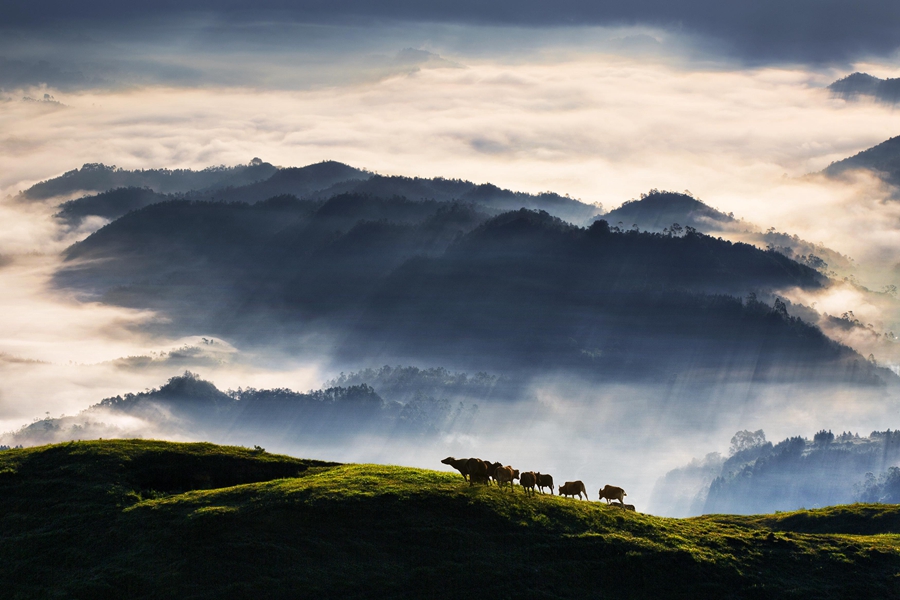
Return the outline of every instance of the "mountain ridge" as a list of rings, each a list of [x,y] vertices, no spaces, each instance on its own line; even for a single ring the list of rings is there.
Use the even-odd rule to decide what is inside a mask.
[[[845,347],[831,346],[812,327],[755,300],[743,302],[750,294],[765,293],[772,303],[779,288],[821,289],[830,284],[822,274],[777,252],[706,236],[689,228],[678,234],[615,230],[602,219],[583,229],[544,212],[524,209],[493,215],[467,205],[343,194],[321,203],[287,197],[256,204],[173,201],[152,205],[113,222],[67,250],[65,268],[57,274],[57,285],[84,290],[111,303],[165,311],[184,326],[206,328],[204,334],[241,337],[242,324],[269,320],[285,331],[320,332],[335,339],[337,353],[361,367],[368,351],[377,363],[409,363],[421,351],[430,363],[463,370],[505,369],[537,360],[550,368],[561,367],[635,374],[640,351],[649,351],[660,366],[658,377],[679,368],[670,348],[691,339],[701,364],[736,351],[738,364],[775,365],[788,356],[779,351],[764,360],[752,353],[785,343],[804,356],[851,361],[838,370],[855,379],[867,372],[866,361]],[[846,371],[854,359],[864,367]],[[445,338],[452,341],[442,345],[427,341]],[[190,308],[202,300],[203,312]]]
[[[900,78],[888,78],[884,79],[873,76],[867,73],[855,72],[830,84],[827,88],[836,97],[851,101],[855,101],[864,96],[889,104],[895,104],[900,102]]]

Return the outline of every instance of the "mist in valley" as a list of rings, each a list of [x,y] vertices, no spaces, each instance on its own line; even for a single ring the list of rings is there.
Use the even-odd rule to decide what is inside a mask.
[[[893,59],[874,42],[864,57],[840,43],[826,62],[811,61],[769,38],[770,55],[751,37],[722,42],[702,19],[679,31],[657,22],[627,26],[598,19],[579,27],[448,20],[439,15],[426,26],[398,18],[370,25],[338,20],[236,23],[197,15],[115,28],[98,19],[85,37],[70,39],[22,22],[0,45],[0,362],[0,442],[9,446],[116,437],[206,440],[325,460],[389,463],[447,470],[442,458],[474,456],[585,483],[592,500],[604,484],[621,485],[639,511],[668,515],[785,510],[829,502],[893,500],[891,468],[900,464],[889,433],[900,424],[899,202],[886,162],[832,164],[885,141],[900,122],[889,104],[862,93],[836,95],[828,85],[857,69],[885,79],[898,74]],[[768,502],[746,497],[752,484],[773,490],[787,480],[797,485]]]

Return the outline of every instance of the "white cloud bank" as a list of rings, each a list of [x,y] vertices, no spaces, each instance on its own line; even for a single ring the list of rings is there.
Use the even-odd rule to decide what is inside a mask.
[[[91,161],[131,168],[177,168],[244,163],[256,155],[276,164],[298,166],[330,158],[385,174],[458,177],[524,191],[554,190],[611,208],[651,188],[689,190],[713,206],[764,226],[774,226],[870,263],[877,280],[900,254],[900,205],[884,202],[885,190],[869,179],[843,184],[799,177],[883,140],[900,130],[900,115],[876,104],[851,104],[830,98],[822,87],[838,75],[778,67],[753,70],[691,69],[660,60],[644,61],[599,54],[548,53],[519,60],[493,60],[482,55],[444,56],[466,67],[425,69],[366,81],[304,90],[273,90],[262,87],[139,87],[115,91],[50,92],[66,106],[21,102],[14,96],[0,106],[0,190],[6,195]],[[106,396],[153,387],[185,368],[168,365],[142,370],[121,369],[104,361],[178,348],[184,341],[151,339],[136,334],[133,325],[160,316],[83,302],[49,292],[46,285],[58,251],[73,240],[61,238],[49,219],[52,207],[14,205],[8,200],[0,206],[0,254],[14,259],[0,270],[0,351],[18,359],[0,363],[0,428],[9,429],[46,413],[74,412]],[[774,394],[733,418],[715,422],[714,435],[738,428],[766,428],[772,437],[811,433],[817,426],[845,427],[839,413],[863,430],[879,418],[897,418],[871,402],[857,405],[859,416],[841,408],[849,399],[837,397],[822,405],[806,399],[784,412],[776,429],[761,417],[774,414],[784,395]],[[328,374],[287,360],[274,366],[238,353],[200,373],[220,386],[315,388]],[[674,466],[715,447],[697,449],[695,436],[680,445],[654,446],[654,465]],[[830,297],[835,314],[871,300],[850,292]],[[649,490],[650,473],[633,461],[610,473],[625,478],[630,468],[642,477],[628,485]],[[546,436],[565,436],[565,430],[552,430]],[[23,90],[38,98],[45,90]]]

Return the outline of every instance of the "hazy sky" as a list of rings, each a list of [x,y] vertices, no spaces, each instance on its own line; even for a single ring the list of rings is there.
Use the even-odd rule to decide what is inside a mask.
[[[857,69],[883,77],[900,75],[896,50],[900,5],[893,2],[752,1],[534,2],[266,2],[254,4],[197,0],[143,4],[101,1],[44,3],[6,0],[0,12],[0,198],[91,161],[132,168],[188,168],[245,163],[257,156],[278,165],[299,166],[329,158],[384,174],[457,177],[528,192],[550,190],[613,207],[652,188],[689,191],[720,210],[827,245],[873,267],[873,289],[889,283],[900,252],[900,210],[877,181],[865,178],[841,184],[803,176],[900,133],[900,115],[890,106],[832,99],[824,86]],[[20,206],[7,199],[0,207],[0,429],[7,430],[45,414],[73,413],[108,395],[156,387],[191,364],[160,361],[152,368],[128,369],[110,360],[169,351],[198,340],[146,338],[133,325],[164,316],[109,307],[50,292],[46,282],[56,263],[56,253],[89,232],[59,232],[51,220],[54,205]],[[225,354],[202,359],[194,369],[221,386],[316,388],[329,374],[312,365],[247,355],[226,345]],[[765,428],[810,435],[810,410],[834,416],[836,403],[818,410],[803,402],[777,426],[765,427],[762,409],[727,421],[727,427]],[[830,297],[805,300],[827,303],[830,311],[870,311],[873,319],[894,319],[894,307],[877,306],[854,292],[840,289]],[[868,404],[848,416],[858,427],[881,423],[886,416]],[[697,448],[694,456],[725,447]]]

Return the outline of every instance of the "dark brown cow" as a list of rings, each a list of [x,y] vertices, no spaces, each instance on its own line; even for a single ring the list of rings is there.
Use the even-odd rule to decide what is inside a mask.
[[[623,488],[609,485],[605,485],[604,488],[599,491],[599,499],[601,500],[605,498],[609,504],[611,500],[617,500],[621,503],[624,503],[624,497],[626,494]]]
[[[580,500],[583,493],[586,501],[588,498],[584,484],[579,480],[572,482],[567,482],[559,487],[559,494],[562,496],[578,496]]]
[[[487,466],[489,479],[496,481],[496,476],[495,476],[497,468],[502,467],[502,463],[498,462],[490,463],[487,461],[485,461]]]
[[[514,479],[518,479],[520,475],[519,470],[514,469],[510,466],[504,466],[502,467],[498,467],[495,472],[495,477],[498,483],[501,488],[508,483],[511,490],[515,491],[512,483]]]
[[[535,492],[536,478],[536,474],[533,472],[525,472],[521,474],[519,480],[521,485],[524,489],[527,495],[529,491],[533,495]]]
[[[536,480],[536,484],[540,492],[543,493],[543,488],[549,487],[552,496],[554,492],[554,485],[552,476],[548,474],[541,474],[539,472],[535,474]]]
[[[464,480],[468,481],[468,473],[467,464],[469,460],[468,458],[457,459],[453,457],[447,457],[440,462],[442,463],[451,466],[460,472],[464,479]]]
[[[469,481],[470,485],[474,485],[474,483],[480,483],[489,484],[489,481],[487,471],[487,466],[485,462],[477,458],[470,458],[467,462],[467,471],[469,475]]]

